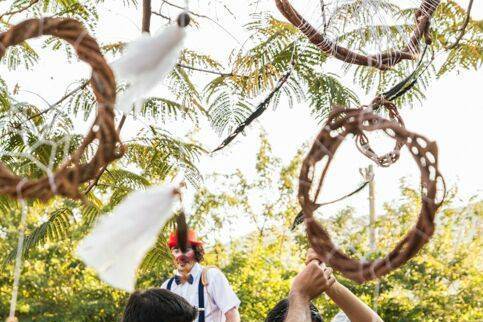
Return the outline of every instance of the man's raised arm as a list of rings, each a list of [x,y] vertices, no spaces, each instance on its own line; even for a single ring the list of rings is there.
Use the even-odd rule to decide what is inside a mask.
[[[379,315],[375,312],[348,289],[337,281],[336,280],[332,287],[327,290],[326,293],[343,312],[344,312],[351,322],[383,322]],[[309,249],[307,256],[307,262],[310,263],[320,259],[313,249]]]
[[[289,296],[289,308],[285,322],[311,322],[310,301],[331,288],[335,281],[334,277],[332,275],[332,269],[328,268],[317,260],[313,260],[294,278]]]

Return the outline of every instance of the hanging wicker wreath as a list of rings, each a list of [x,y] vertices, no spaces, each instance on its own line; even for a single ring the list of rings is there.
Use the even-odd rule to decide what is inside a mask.
[[[112,161],[121,157],[125,153],[114,122],[114,107],[116,95],[116,85],[114,76],[109,66],[105,60],[96,41],[78,21],[68,18],[44,18],[27,20],[0,34],[0,59],[4,55],[8,47],[17,45],[28,39],[48,35],[60,38],[66,41],[74,47],[79,58],[92,67],[92,75],[90,81],[98,106],[96,118],[89,131],[75,152],[57,168],[53,175],[35,179],[22,178],[13,173],[4,165],[0,162],[0,194],[18,198],[47,200],[54,195],[60,195],[75,199],[83,196],[78,190],[79,185],[94,179],[101,169]],[[98,147],[96,152],[90,160],[84,162],[80,161],[90,143],[95,143]]]
[[[361,131],[355,135],[356,145],[359,151],[373,161],[379,165],[383,167],[388,167],[394,163],[398,160],[400,155],[400,151],[404,144],[401,140],[396,140],[393,150],[381,156],[377,155],[375,151],[371,148],[368,137]],[[398,124],[402,127],[405,127],[404,122],[398,111],[398,110],[394,103],[386,99],[382,96],[380,96],[373,100],[373,102],[369,105],[370,110],[376,111],[382,108],[386,110],[388,114],[390,119]]]
[[[396,123],[359,109],[346,109],[336,108],[331,114],[325,126],[318,136],[309,153],[303,163],[299,179],[299,189],[298,196],[305,218],[306,227],[310,245],[323,259],[326,263],[342,273],[346,277],[360,283],[380,277],[401,266],[411,258],[428,242],[434,231],[434,217],[445,196],[439,194],[445,191],[444,181],[438,169],[438,151],[436,143],[432,142],[420,135],[410,132],[403,127]],[[326,173],[336,151],[348,134],[359,135],[364,131],[383,130],[409,149],[420,169],[421,175],[422,203],[418,220],[416,224],[388,255],[383,258],[372,261],[359,260],[351,258],[335,246],[328,233],[314,218],[314,212],[317,207],[317,202]],[[316,166],[325,161],[320,178],[315,178]],[[438,192],[438,186],[443,187]]]
[[[315,45],[324,52],[344,62],[358,65],[375,67],[381,70],[386,70],[404,60],[417,60],[420,49],[419,43],[423,38],[428,45],[432,42],[429,33],[430,22],[431,18],[439,4],[441,0],[423,0],[420,6],[416,12],[416,20],[414,29],[405,47],[401,49],[393,49],[372,55],[367,55],[359,53],[340,45],[329,39],[308,22],[291,4],[289,0],[275,0],[277,8],[290,23],[297,28]]]

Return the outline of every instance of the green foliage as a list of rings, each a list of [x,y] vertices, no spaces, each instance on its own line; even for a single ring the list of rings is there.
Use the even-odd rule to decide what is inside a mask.
[[[282,97],[287,100],[290,107],[297,103],[307,100],[315,117],[322,119],[334,104],[350,105],[358,102],[357,98],[351,90],[340,83],[336,75],[323,73],[320,66],[327,61],[327,56],[305,38],[298,34],[298,30],[289,24],[278,20],[269,15],[263,14],[254,14],[253,21],[245,27],[252,35],[246,43],[254,45],[248,48],[242,48],[230,57],[230,63],[233,67],[231,75],[222,75],[212,80],[205,89],[211,117],[211,123],[215,130],[222,134],[225,130],[231,131],[253,111],[254,107],[253,98],[259,100],[276,86],[278,80],[288,71],[293,69],[292,75],[287,82],[275,96],[271,103],[275,109]]]
[[[201,232],[201,236],[209,236],[206,260],[206,265],[216,265],[222,269],[242,301],[241,312],[244,321],[261,321],[271,307],[288,294],[291,279],[303,266],[303,258],[307,244],[303,230],[291,233],[288,228],[299,209],[296,198],[297,176],[302,156],[299,152],[287,166],[273,156],[269,143],[262,136],[262,145],[257,157],[255,181],[249,180],[239,172],[226,176],[217,175],[207,179],[207,183],[196,196],[190,224]],[[376,308],[385,321],[476,321],[483,317],[479,302],[481,295],[479,264],[481,256],[473,252],[482,246],[480,227],[483,216],[483,203],[472,200],[465,208],[454,207],[449,199],[437,216],[437,230],[431,241],[416,257],[394,272],[380,280],[379,293],[375,292],[376,282],[358,285],[338,276],[339,280],[368,304]],[[19,310],[22,321],[111,321],[119,319],[127,294],[115,291],[102,283],[76,259],[72,257],[72,251],[95,217],[113,206],[97,200],[89,194],[90,206],[72,203],[32,204],[29,216],[28,240],[43,240],[27,254],[19,299]],[[369,252],[368,229],[364,219],[355,215],[352,209],[345,209],[331,216],[324,215],[323,224],[328,227],[336,243],[353,256],[368,257],[385,254],[404,233],[413,225],[419,211],[420,201],[417,191],[402,185],[402,197],[385,205],[385,209],[376,222],[378,233],[378,254]],[[163,230],[156,247],[148,254],[140,270],[138,287],[150,287],[160,285],[171,273],[171,261],[165,242],[172,223]],[[0,238],[0,250],[5,254],[12,251],[16,243],[16,226],[19,215],[18,205],[10,199],[0,199],[0,211],[11,215],[0,217],[0,228],[6,227],[6,238]],[[12,263],[6,263],[0,274],[0,315],[4,316],[8,308]],[[102,180],[113,180],[126,187],[146,184],[142,178],[129,175],[130,180],[124,179],[123,170],[117,170]],[[228,232],[247,220],[257,228],[253,233],[227,241]],[[339,311],[334,304],[323,297],[315,302],[327,321]],[[50,220],[37,226],[39,213],[50,214]],[[58,228],[55,223],[56,219],[73,222],[66,227]],[[62,241],[62,234],[69,234],[69,239]],[[213,190],[217,187],[224,187],[221,191]]]
[[[438,77],[444,76],[447,72],[472,69],[475,70],[480,67],[483,61],[483,26],[481,22],[470,18],[463,36],[456,47],[450,51],[441,67],[437,72]],[[436,46],[447,48],[454,43],[460,32],[454,32],[462,26],[466,17],[466,11],[454,1],[448,1],[439,8],[437,17],[438,21],[438,30],[435,36],[436,42]]]
[[[293,258],[300,258],[301,254],[300,250],[283,235],[279,235],[274,231],[271,237],[272,241],[254,236],[233,243],[230,250],[224,248],[218,249],[218,254],[230,254],[223,260],[228,263],[223,269],[242,303],[241,312],[243,321],[263,321],[270,308],[274,307],[279,300],[285,298],[290,290],[291,280],[296,274],[300,268],[299,262]],[[217,263],[223,262],[218,259]]]
[[[454,1],[449,0],[441,2],[432,19],[430,36],[432,40],[428,54],[423,59],[423,66],[429,66],[420,76],[416,87],[410,92],[397,101],[407,105],[415,101],[422,101],[425,97],[424,93],[433,79],[442,77],[451,72],[467,70],[477,70],[483,62],[483,43],[481,22],[470,18],[464,35],[457,46],[452,49],[447,49],[456,39],[467,15],[466,10]],[[380,93],[387,90],[413,71],[418,62],[406,62],[398,64],[395,68],[385,72],[381,72],[375,69],[363,67],[356,67],[354,71],[354,81],[369,93]],[[399,10],[399,15],[405,20],[407,25],[412,25],[414,18],[414,9]],[[359,44],[367,42],[372,36],[367,32],[368,39]],[[355,36],[355,41],[362,41]],[[394,37],[397,32],[393,30]]]
[[[32,231],[29,235],[25,237],[24,244],[24,251],[23,256],[26,256],[30,250],[40,243],[44,244],[49,240],[55,241],[59,240],[63,240],[67,238],[68,229],[70,225],[69,221],[72,215],[70,208],[61,208],[52,212],[47,222],[43,223]],[[16,255],[16,250],[14,250],[5,258],[5,262],[9,262],[13,261]]]
[[[218,217],[225,229],[233,221],[238,226],[245,216],[259,229],[228,244],[224,244],[226,232],[210,231],[210,236],[215,235],[218,242],[214,244],[208,260],[222,267],[242,300],[241,310],[243,319],[247,321],[262,321],[269,309],[288,294],[291,279],[301,267],[307,243],[302,229],[295,233],[289,232],[288,228],[298,210],[294,189],[300,163],[299,155],[286,167],[282,167],[279,161],[271,155],[269,146],[262,138],[262,145],[257,158],[257,175],[255,181],[249,183],[240,173],[224,178],[217,177],[221,186],[229,187],[228,191],[234,191],[235,201],[228,204],[229,197],[226,193],[220,194],[203,192],[204,198],[197,204],[202,210],[195,216],[202,216],[205,223],[209,218]],[[437,230],[429,244],[414,258],[391,274],[380,279],[379,292],[375,281],[360,286],[339,276],[339,280],[369,305],[377,309],[384,321],[462,321],[476,321],[481,319],[483,313],[478,303],[481,296],[479,265],[481,254],[474,252],[481,247],[482,240],[479,226],[483,217],[483,203],[472,201],[464,208],[453,207],[452,195],[436,218]],[[372,255],[369,245],[369,228],[364,218],[355,215],[352,208],[345,209],[331,216],[325,212],[322,222],[329,229],[334,242],[347,253],[360,258],[386,255],[413,225],[419,212],[420,197],[417,191],[402,184],[401,190],[402,197],[385,205],[385,212],[378,217],[376,228],[378,232],[377,253]],[[326,297],[315,301],[325,320],[329,321],[338,312],[338,308]],[[272,195],[281,197],[273,200]],[[220,198],[227,200],[223,203]]]
[[[93,273],[86,270],[82,263],[73,257],[71,251],[72,244],[68,241],[53,243],[46,243],[42,248],[35,251],[35,258],[25,262],[22,277],[22,286],[19,293],[19,299],[17,315],[21,321],[72,321],[76,322],[85,321],[111,321],[118,320],[126,300],[127,294],[115,291],[101,283]],[[4,274],[12,271],[12,265],[8,265],[0,275],[0,316],[6,316],[10,297],[10,288],[12,284],[11,274]]]

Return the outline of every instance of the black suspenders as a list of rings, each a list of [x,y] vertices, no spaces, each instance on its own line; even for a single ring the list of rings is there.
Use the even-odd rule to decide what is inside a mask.
[[[171,291],[172,285],[175,279],[173,276],[168,282],[167,286],[167,290]]]
[[[202,280],[202,274],[200,274],[200,277],[198,283],[198,308],[199,312],[198,317],[198,322],[205,322],[205,313],[204,292],[204,286]],[[173,276],[168,282],[167,287],[167,289],[171,291],[172,285],[175,279]]]
[[[198,284],[198,305],[199,311],[198,322],[205,322],[205,313],[204,294],[204,286],[202,280],[202,274],[200,274],[200,276]]]

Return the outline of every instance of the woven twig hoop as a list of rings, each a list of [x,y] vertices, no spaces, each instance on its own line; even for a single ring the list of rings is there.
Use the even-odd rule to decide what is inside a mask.
[[[18,176],[11,172],[7,167],[0,163],[0,194],[7,195],[16,198],[37,199],[46,200],[55,195],[60,195],[72,198],[80,198],[79,185],[94,178],[102,167],[123,155],[124,150],[114,123],[114,107],[116,95],[116,85],[113,73],[104,58],[96,41],[78,21],[68,18],[44,18],[40,19],[30,19],[12,27],[7,31],[0,34],[0,59],[4,54],[8,47],[17,45],[28,39],[48,35],[54,36],[65,40],[74,47],[79,58],[92,67],[91,85],[98,104],[97,116],[92,126],[79,147],[50,177],[46,176],[39,179],[29,180]],[[93,157],[88,161],[82,162],[86,148],[95,141],[98,148]],[[16,190],[20,182],[23,182],[20,191]]]
[[[445,189],[444,181],[438,169],[438,151],[436,143],[431,141],[420,135],[410,132],[396,123],[359,109],[335,109],[331,114],[325,126],[318,136],[303,164],[300,172],[298,198],[305,216],[306,229],[311,247],[319,254],[326,263],[342,273],[346,277],[360,283],[380,277],[401,266],[411,258],[428,242],[434,231],[434,217],[437,210],[443,201]],[[408,148],[420,169],[421,177],[422,203],[417,223],[387,256],[373,261],[358,260],[351,258],[335,246],[328,233],[314,218],[314,213],[324,179],[334,155],[339,146],[348,134],[357,135],[364,131],[384,130]],[[320,178],[315,179],[315,168],[319,162],[325,162]],[[438,190],[439,185],[442,189]]]
[[[309,23],[291,4],[289,0],[275,0],[278,9],[291,24],[296,27],[315,45],[324,52],[338,59],[347,63],[366,66],[371,66],[382,70],[386,70],[404,60],[413,60],[417,59],[420,49],[419,42],[424,37],[427,44],[431,42],[429,34],[430,20],[441,0],[423,0],[419,8],[416,13],[416,21],[414,30],[405,47],[401,49],[394,49],[373,55],[366,55],[357,53],[330,40]]]
[[[379,165],[383,167],[388,167],[394,163],[398,160],[400,155],[400,151],[404,144],[403,142],[396,140],[393,150],[381,156],[377,155],[370,145],[368,137],[362,132],[355,134],[356,145],[359,151],[367,157]],[[369,110],[376,111],[382,108],[387,111],[390,119],[391,120],[397,123],[402,127],[405,127],[404,122],[399,113],[397,108],[395,104],[381,96],[375,98],[369,107]],[[364,110],[368,107],[363,107]]]

